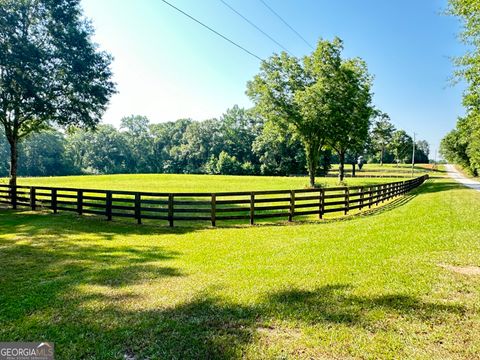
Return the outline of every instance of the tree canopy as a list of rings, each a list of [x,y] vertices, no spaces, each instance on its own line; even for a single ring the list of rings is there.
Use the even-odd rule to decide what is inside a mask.
[[[93,127],[99,122],[110,97],[115,92],[115,85],[111,79],[112,74],[110,68],[111,57],[107,53],[99,51],[91,39],[93,30],[88,21],[83,18],[79,0],[3,0],[0,9],[0,123],[3,127],[10,147],[10,168],[11,184],[16,185],[17,165],[17,146],[19,141],[30,134],[49,127],[53,124],[64,126],[70,125]]]
[[[440,149],[441,153],[448,161],[460,164],[470,171],[475,175],[480,174],[480,4],[478,1],[466,0],[450,0],[449,4],[448,13],[459,18],[463,26],[463,31],[460,35],[460,39],[469,49],[465,55],[460,57],[456,58],[455,63],[457,67],[456,73],[457,79],[461,79],[465,80],[467,84],[467,88],[463,95],[463,104],[466,109],[466,115],[458,120],[457,127],[443,138]]]
[[[284,52],[279,55],[275,54],[262,63],[260,71],[247,86],[247,93],[254,103],[256,111],[269,122],[273,122],[279,127],[291,132],[303,145],[307,161],[310,185],[314,186],[316,171],[323,151],[332,148],[338,153],[341,165],[340,178],[343,179],[343,164],[346,151],[352,146],[357,147],[367,140],[370,117],[372,112],[370,87],[371,79],[364,62],[359,59],[342,59],[343,42],[336,37],[333,41],[320,40],[314,52],[301,60]]]

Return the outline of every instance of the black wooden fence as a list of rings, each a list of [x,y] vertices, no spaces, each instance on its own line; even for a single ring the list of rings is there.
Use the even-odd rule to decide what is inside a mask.
[[[325,213],[342,212],[346,215],[350,210],[368,208],[395,197],[402,195],[419,186],[428,179],[428,174],[414,179],[389,183],[363,186],[321,188],[317,189],[282,190],[243,192],[192,193],[166,193],[117,191],[35,186],[17,186],[13,188],[8,185],[0,185],[0,203],[8,205],[15,209],[19,207],[27,207],[32,210],[43,209],[51,209],[55,214],[59,211],[70,211],[79,214],[92,214],[105,216],[109,221],[114,217],[134,218],[140,224],[143,219],[167,220],[171,227],[175,221],[209,221],[213,227],[218,221],[247,219],[253,225],[257,219],[274,218],[287,218],[291,222],[295,217],[316,214],[321,219]]]

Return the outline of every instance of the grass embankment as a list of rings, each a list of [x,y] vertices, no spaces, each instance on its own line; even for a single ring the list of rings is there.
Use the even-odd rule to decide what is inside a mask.
[[[480,176],[474,176],[471,170],[460,165],[456,164],[454,166],[456,170],[460,172],[463,176],[471,179],[479,181],[480,180]]]
[[[404,205],[372,215],[316,224],[207,229],[138,226],[71,215],[0,211],[0,337],[1,341],[46,340],[55,342],[57,359],[117,359],[280,358],[455,358],[474,359],[480,352],[479,276],[460,274],[440,266],[447,265],[480,265],[480,194],[448,180],[430,180],[405,200]]]
[[[207,192],[230,191],[250,191],[267,190],[300,189],[306,188],[308,184],[308,177],[243,176],[197,175],[165,174],[123,174],[118,175],[71,176],[57,177],[41,177],[19,178],[18,183],[22,185],[64,187],[111,190],[118,190],[162,192]],[[349,178],[345,180],[345,185],[364,185],[398,181],[399,178]],[[322,186],[338,186],[338,179],[317,177],[317,183]],[[3,183],[8,183],[5,178]]]

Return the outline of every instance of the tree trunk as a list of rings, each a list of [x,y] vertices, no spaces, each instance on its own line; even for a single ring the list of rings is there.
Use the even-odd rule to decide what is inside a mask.
[[[356,175],[356,164],[354,163],[352,163],[352,177],[355,177]]]
[[[309,176],[310,187],[315,187],[315,175],[317,167],[318,158],[317,154],[317,150],[314,145],[310,144],[305,144],[306,155],[307,159],[307,164]]]
[[[385,149],[382,147],[381,151],[380,166],[383,166],[383,162],[384,154]]]
[[[339,181],[343,181],[344,179],[344,170],[345,158],[345,154],[344,152],[340,152],[339,155],[340,164],[339,169]]]
[[[17,146],[18,142],[17,139],[8,139],[10,146],[10,178],[9,182],[11,193],[11,198],[12,208],[15,209],[17,208],[17,198],[16,194],[17,190],[16,188],[17,184],[17,169],[18,163],[17,165],[18,155]]]
[[[309,178],[310,186],[311,188],[315,187],[315,174],[314,169],[313,171],[310,167],[309,172]]]

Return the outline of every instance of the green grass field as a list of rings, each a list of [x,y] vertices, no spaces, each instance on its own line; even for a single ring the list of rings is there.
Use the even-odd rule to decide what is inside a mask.
[[[57,359],[186,359],[215,358],[328,359],[349,358],[476,359],[480,352],[480,277],[474,274],[475,267],[465,275],[448,266],[480,266],[480,193],[465,189],[446,179],[433,179],[408,196],[367,216],[355,216],[345,220],[283,226],[228,227],[215,229],[175,228],[128,224],[66,214],[0,211],[0,337],[1,341],[46,340],[55,342]],[[97,181],[89,183],[96,187],[116,187],[118,183]],[[280,186],[301,184],[306,179],[288,178]],[[171,183],[171,189],[186,190],[187,185]],[[207,181],[201,186],[216,187]],[[199,183],[188,185],[197,190]],[[72,180],[64,186],[77,184]]]
[[[382,164],[384,165],[376,164],[364,164],[360,171],[356,166],[356,176],[386,176],[390,175],[411,177],[412,171],[411,164]],[[438,165],[435,167],[431,164],[416,164],[414,167],[414,176],[419,176],[425,174],[436,176],[440,176],[445,173],[443,165]],[[329,174],[337,174],[339,166],[338,164],[333,164]],[[352,172],[352,166],[346,163],[345,168],[346,175],[350,176]]]
[[[246,191],[296,189],[302,189],[308,187],[308,177],[240,176],[196,175],[162,174],[126,174],[123,175],[66,176],[62,177],[43,177],[19,178],[18,185],[25,185],[68,187],[92,189],[167,192],[207,192],[230,191]],[[346,178],[344,183],[348,185],[364,185],[398,181],[398,178],[359,178]],[[338,178],[317,177],[317,183],[322,186],[338,186]],[[8,183],[7,179],[3,179],[1,183]]]

